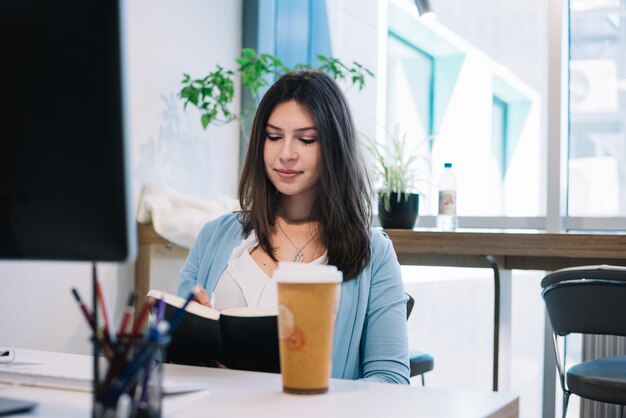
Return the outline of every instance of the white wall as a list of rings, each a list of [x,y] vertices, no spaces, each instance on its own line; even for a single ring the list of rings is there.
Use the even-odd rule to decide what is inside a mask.
[[[241,35],[242,10],[240,1],[198,0],[128,0],[128,61],[130,104],[129,125],[133,158],[133,178],[136,194],[142,184],[156,182],[186,194],[201,198],[212,198],[224,195],[234,197],[238,172],[238,128],[236,122],[220,127],[211,126],[206,131],[201,128],[199,113],[190,108],[183,113],[181,100],[176,98],[184,72],[195,78],[201,78],[218,64],[231,70],[236,67],[235,59],[239,54],[242,40]],[[239,103],[238,95],[232,103]]]
[[[0,265],[0,346],[18,347],[77,353],[90,353],[89,330],[71,293],[71,288],[76,287],[84,299],[91,301],[91,266],[87,263],[3,261]],[[124,264],[103,263],[98,268],[99,276],[109,308],[114,312],[119,313],[128,294],[133,279],[131,266]]]
[[[132,0],[125,3],[126,19],[127,91],[133,191],[133,199],[136,204],[142,184],[157,182],[192,196],[208,198],[224,195],[234,197],[237,177],[238,131],[234,124],[205,131],[201,129],[198,115],[192,112],[181,112],[182,102],[175,98],[183,72],[199,77],[218,63],[233,66],[241,45],[241,2],[214,0]],[[88,354],[90,349],[88,329],[70,293],[71,286],[76,286],[85,298],[90,298],[90,265],[86,263],[18,262],[0,262],[0,345]],[[118,319],[133,282],[133,264],[101,264],[98,270],[110,308]]]
[[[355,86],[344,89],[351,106],[357,130],[371,137],[375,137],[376,129],[377,105],[377,81],[384,80],[380,75],[378,69],[378,48],[379,9],[386,6],[385,2],[373,0],[326,0],[332,51],[333,56],[340,58],[344,63],[358,62],[374,72],[376,79],[366,78],[365,88],[360,92]]]

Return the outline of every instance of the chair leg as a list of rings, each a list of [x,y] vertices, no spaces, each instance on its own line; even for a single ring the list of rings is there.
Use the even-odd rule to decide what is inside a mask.
[[[422,386],[425,386],[425,381],[424,374],[421,374],[421,378]]]
[[[570,393],[566,391],[564,391],[563,394],[563,405],[562,418],[566,418],[567,414],[568,403],[569,399]]]
[[[620,405],[620,418],[624,418],[623,412],[624,410],[624,405]]]

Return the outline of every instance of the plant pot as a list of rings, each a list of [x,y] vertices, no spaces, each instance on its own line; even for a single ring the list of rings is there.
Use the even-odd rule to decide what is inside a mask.
[[[415,225],[418,214],[419,202],[419,194],[412,193],[407,195],[403,194],[398,203],[398,195],[396,192],[392,192],[390,196],[390,211],[385,210],[384,204],[384,200],[379,194],[379,203],[378,207],[379,211],[379,218],[381,225],[384,229],[413,229]]]

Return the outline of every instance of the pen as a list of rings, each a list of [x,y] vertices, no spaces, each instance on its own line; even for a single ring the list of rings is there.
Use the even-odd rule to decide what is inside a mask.
[[[152,357],[158,347],[157,343],[161,337],[167,330],[169,326],[163,321],[151,330],[148,340],[130,362],[120,377],[115,378],[108,392],[104,398],[104,404],[110,406],[115,405],[121,394],[125,392],[128,387],[132,384],[137,377],[138,372]]]
[[[140,408],[148,403],[149,399],[149,383],[155,363],[155,359],[151,358],[148,363],[145,370],[140,401]],[[162,294],[158,301],[157,306],[155,324],[161,323],[163,319],[165,304],[164,299]]]
[[[156,315],[157,319],[156,322],[158,323],[163,320],[164,315],[165,311],[165,303],[164,299],[163,294],[159,300],[157,307],[157,311]]]
[[[72,292],[81,309],[82,312],[94,333],[94,336],[98,343],[102,345],[104,354],[108,359],[112,359],[112,352],[111,347],[107,346],[107,342],[110,342],[107,335],[104,334],[101,329],[98,328],[94,322],[93,315],[87,306],[86,306],[76,288],[72,288]]]
[[[149,399],[149,383],[155,363],[154,357],[148,363],[144,375],[144,380],[142,385],[142,389],[140,401],[141,402],[140,407],[147,404]],[[158,302],[157,306],[156,317],[155,323],[158,324],[162,322],[165,310],[165,302],[162,294]]]
[[[132,401],[129,394],[123,393],[119,398],[117,404],[116,410],[116,414],[115,418],[128,418],[131,416],[132,406]]]
[[[135,323],[132,330],[131,338],[127,340],[123,339],[124,335],[134,313],[134,305],[137,295],[137,291],[132,291],[126,307],[122,315],[122,318],[118,332],[118,336],[120,339],[115,346],[115,353],[110,363],[103,387],[108,388],[120,371],[126,365],[128,360],[127,358],[132,348],[135,338],[138,334],[141,320],[136,322]],[[144,310],[149,309],[148,300],[142,309],[141,317]]]
[[[118,332],[118,337],[122,337],[126,333],[126,329],[134,313],[134,305],[137,294],[136,290],[131,293],[129,298],[127,306],[124,311]]]
[[[72,292],[76,300],[77,301],[84,316],[93,330],[96,331],[96,326],[93,320],[93,316],[86,305],[85,305],[76,288],[72,288]]]
[[[199,290],[199,287],[195,287],[190,293],[182,307],[178,309],[170,321],[168,328],[164,333],[171,334],[182,318],[186,311],[186,308],[189,304],[195,297]]]

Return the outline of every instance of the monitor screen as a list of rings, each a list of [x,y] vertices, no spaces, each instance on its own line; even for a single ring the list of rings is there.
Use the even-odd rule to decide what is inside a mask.
[[[2,42],[0,72],[2,108],[0,112],[0,258],[11,259],[112,261],[126,261],[134,255],[134,219],[131,215],[124,123],[120,6],[118,0],[1,0],[0,5],[0,38]]]

